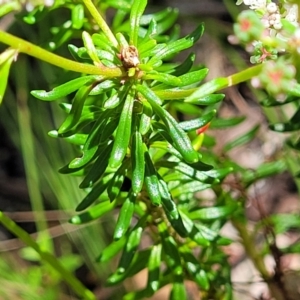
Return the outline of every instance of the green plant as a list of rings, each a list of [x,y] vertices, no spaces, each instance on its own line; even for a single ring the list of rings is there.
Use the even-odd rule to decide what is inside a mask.
[[[228,77],[217,78],[201,85],[209,70],[201,65],[194,65],[195,55],[191,52],[182,63],[174,63],[176,56],[184,50],[189,49],[201,38],[204,28],[202,23],[190,34],[180,39],[179,27],[173,26],[178,14],[178,10],[168,8],[159,12],[144,15],[147,0],[125,1],[101,1],[95,5],[89,0],[82,0],[83,4],[72,1],[57,2],[52,7],[39,6],[22,18],[29,23],[34,23],[55,10],[66,8],[71,11],[71,18],[59,28],[54,29],[54,39],[47,47],[54,50],[67,43],[71,38],[81,36],[82,40],[80,48],[70,43],[68,48],[74,60],[69,60],[5,32],[0,31],[0,41],[12,47],[2,53],[0,58],[1,70],[0,96],[3,97],[11,64],[19,53],[24,53],[67,70],[77,72],[77,76],[67,74],[67,80],[48,91],[35,89],[30,93],[39,100],[48,101],[62,100],[60,107],[67,116],[58,128],[49,132],[50,137],[59,138],[76,146],[76,157],[60,169],[60,173],[83,177],[79,187],[85,191],[86,195],[76,208],[78,214],[69,219],[72,224],[80,225],[97,219],[112,212],[118,212],[117,217],[112,219],[114,230],[111,234],[112,241],[102,252],[96,261],[103,263],[110,261],[120,254],[116,270],[106,279],[109,286],[117,285],[145,268],[149,271],[145,289],[127,292],[123,299],[139,299],[152,296],[155,292],[167,284],[171,284],[170,299],[186,299],[185,280],[191,280],[198,286],[203,299],[231,299],[230,266],[221,246],[230,244],[230,239],[220,236],[219,230],[230,219],[239,231],[249,255],[267,282],[271,278],[251,244],[253,239],[243,224],[246,220],[244,208],[246,201],[241,192],[236,198],[231,191],[222,188],[223,179],[230,174],[238,174],[244,191],[259,179],[287,170],[283,159],[262,164],[254,173],[234,163],[226,154],[233,148],[247,143],[257,135],[258,125],[223,147],[223,157],[213,153],[213,147],[217,141],[204,131],[208,128],[224,128],[240,124],[244,118],[222,119],[217,117],[217,111],[225,94],[216,93],[223,89],[259,76],[261,84],[274,96],[290,91],[285,102],[298,101],[299,86],[294,79],[295,75],[294,69],[288,69],[282,76],[284,80],[274,88],[270,83],[270,74],[282,69],[283,59],[277,59],[273,43],[268,58],[276,60],[276,64],[258,64]],[[60,273],[78,295],[86,299],[94,299],[93,295],[87,290],[49,254],[1,214],[0,221],[37,252]],[[249,43],[259,38],[263,30],[255,13],[251,11],[241,15],[236,26],[236,34],[241,42]],[[205,205],[200,197],[196,198],[194,193],[208,189],[214,193],[214,199],[209,206]],[[110,7],[116,9],[112,23],[109,27],[98,9],[103,13]],[[295,115],[283,126],[287,129],[298,129],[298,107]],[[239,26],[253,19],[253,28],[244,32]],[[267,106],[283,104],[272,97],[263,103]],[[260,62],[261,55],[256,54],[251,61]],[[6,5],[4,11],[17,8],[17,1],[16,6]],[[144,238],[148,236],[152,242],[144,246]],[[192,118],[180,121],[182,113]],[[284,28],[291,31],[291,24],[287,23]],[[261,45],[254,50],[262,51]],[[293,83],[292,91],[287,85]],[[283,128],[275,124],[274,129]],[[296,149],[298,144],[290,142]]]

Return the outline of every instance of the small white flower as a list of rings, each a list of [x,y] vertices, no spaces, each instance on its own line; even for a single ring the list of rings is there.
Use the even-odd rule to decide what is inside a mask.
[[[296,50],[299,55],[300,51],[300,28],[297,28],[289,42],[290,46],[295,49],[296,49]]]
[[[267,8],[268,13],[272,14],[276,12],[278,12],[278,8],[276,4],[274,3],[269,3],[266,8]]]
[[[280,21],[273,24],[274,29],[279,30],[282,28],[282,24]]]
[[[265,8],[267,4],[267,0],[244,0],[244,4],[249,6],[249,8],[254,10],[256,9],[260,9]]]
[[[285,6],[287,13],[285,17],[286,20],[296,25],[298,25],[298,5],[294,4],[292,5],[285,5]]]
[[[280,14],[273,14],[268,17],[269,21],[270,24],[273,25],[277,23],[280,23],[281,18]]]
[[[44,0],[44,2],[45,6],[51,7],[50,6],[54,5],[54,0]]]

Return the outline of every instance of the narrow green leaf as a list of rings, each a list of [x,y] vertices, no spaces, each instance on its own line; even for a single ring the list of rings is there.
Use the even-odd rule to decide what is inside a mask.
[[[170,13],[175,10],[178,10],[173,8],[168,7],[164,9],[154,13],[142,15],[140,21],[140,25],[142,26],[146,26],[150,24],[153,19],[157,22],[162,21],[169,17],[170,17]]]
[[[164,47],[153,56],[148,63],[149,64],[154,66],[155,64],[156,66],[160,59],[161,60],[169,56],[180,52],[185,49],[189,48],[200,38],[203,33],[204,28],[202,24],[201,23],[192,33],[185,37],[181,39],[175,41],[169,44]]]
[[[151,252],[150,257],[148,263],[148,275],[147,286],[152,292],[156,292],[159,288],[160,282],[160,277],[159,279],[160,274],[161,256],[162,246],[163,245],[159,244],[153,246]]]
[[[98,262],[106,262],[108,261],[116,255],[117,255],[117,253],[121,251],[125,244],[127,239],[127,237],[125,234],[123,237],[116,241],[114,241],[111,243],[104,249],[96,260]]]
[[[287,96],[287,98],[283,101],[276,100],[276,99],[270,96],[259,103],[265,107],[269,107],[280,106],[285,105],[285,104],[297,101],[299,101],[299,96]]]
[[[184,62],[179,65],[175,67],[174,72],[172,73],[174,76],[178,76],[183,75],[188,73],[193,66],[196,56],[194,53],[190,53],[186,59],[185,58]]]
[[[90,95],[99,95],[104,93],[108,91],[114,91],[115,85],[116,87],[116,82],[113,80],[106,80],[102,82],[101,82],[98,84],[96,84],[90,93]]]
[[[167,230],[166,225],[165,223],[160,223],[158,226],[159,233],[161,237],[161,239],[163,250],[164,257],[167,265],[172,271],[173,274],[178,275],[182,275],[183,271],[182,265],[177,243],[176,242],[172,236],[170,236]]]
[[[208,113],[204,115],[197,119],[186,121],[179,123],[179,126],[185,131],[190,131],[198,129],[204,126],[210,122],[214,117],[216,113],[216,110],[213,110]]]
[[[107,191],[110,201],[114,201],[117,198],[121,191],[121,188],[125,179],[125,176],[127,172],[128,166],[130,161],[127,159],[125,160],[124,160],[122,164],[114,174],[114,175],[108,186]]]
[[[85,101],[93,87],[93,84],[89,83],[86,83],[86,84],[79,88],[72,102],[72,107],[70,112],[65,120],[61,126],[59,128],[57,133],[62,134],[73,128],[77,123],[80,119]]]
[[[275,232],[277,234],[281,234],[285,233],[290,230],[293,229],[299,230],[300,226],[300,217],[298,213],[297,214],[293,213],[285,214],[281,213],[283,214],[278,214],[270,216],[267,220],[269,222],[274,226]]]
[[[102,33],[94,33],[92,36],[92,40],[95,46],[97,46],[97,48],[104,50],[113,54],[115,53],[114,49],[110,42],[108,40],[106,36]]]
[[[202,290],[208,290],[209,288],[209,280],[205,270],[201,269],[201,265],[190,251],[190,250],[185,249],[185,251],[181,253],[183,257],[189,274],[192,280],[194,280],[197,284]]]
[[[151,125],[151,120],[153,112],[150,103],[147,101],[143,101],[143,111],[140,120],[139,129],[139,133],[140,131],[141,135],[145,135],[149,130]]]
[[[237,204],[236,203],[232,203],[225,206],[213,207],[203,208],[195,210],[189,213],[189,217],[193,220],[195,219],[198,220],[213,220],[223,218],[229,215],[236,210],[237,206]]]
[[[10,13],[11,12],[16,11],[20,11],[21,9],[21,3],[20,3],[16,1],[11,1],[6,3],[4,2],[2,3],[0,7],[0,17],[2,17]]]
[[[182,211],[180,211],[181,216],[183,221],[183,223],[187,231],[189,238],[194,241],[197,245],[204,247],[208,247],[210,244],[210,240],[212,239],[206,239],[202,234],[200,230],[195,226],[194,221],[191,220],[187,215],[187,214]],[[212,236],[215,237],[215,235]]]
[[[160,22],[157,22],[156,31],[156,38],[158,39],[161,35],[161,34],[166,32],[174,26],[175,28],[175,25],[174,24],[177,19],[179,14],[179,10],[176,8],[169,8],[169,12],[167,17],[160,20]]]
[[[181,79],[175,76],[169,74],[163,73],[153,72],[149,72],[143,76],[142,79],[147,80],[155,80],[159,82],[162,82],[168,85],[175,86],[182,86]]]
[[[76,209],[77,212],[81,211],[85,209],[91,205],[96,201],[97,201],[101,194],[102,195],[104,193],[113,176],[113,174],[109,174],[103,178],[94,186],[93,186],[91,190],[77,206]]]
[[[115,202],[111,203],[109,202],[111,201],[104,201],[106,202],[102,202],[96,205],[84,212],[71,218],[69,221],[70,223],[75,224],[77,225],[82,224],[95,220],[99,218],[105,214],[113,209],[115,205]]]
[[[225,96],[224,94],[210,94],[212,95],[203,96],[205,97],[200,97],[196,100],[190,103],[193,103],[199,105],[211,105],[219,102],[223,100]]]
[[[256,170],[245,170],[247,171],[241,173],[242,179],[243,182],[248,185],[252,183],[257,180],[267,177],[282,173],[287,169],[287,167],[286,163],[282,160],[278,160],[273,162],[261,164]]]
[[[287,247],[281,248],[280,249],[281,252],[285,254],[296,253],[294,254],[299,254],[300,250],[300,243],[298,242],[295,243]]]
[[[117,273],[121,274],[126,272],[126,271],[130,265],[134,257],[138,247],[140,243],[143,230],[146,219],[147,218],[143,217],[130,232],[128,236],[128,237],[124,250],[120,259],[116,273]]]
[[[256,125],[249,131],[240,136],[232,141],[228,142],[224,147],[223,149],[226,153],[227,152],[234,148],[245,144],[251,141],[256,135],[260,127],[259,125]]]
[[[84,76],[70,81],[54,88],[54,89],[48,92],[47,92],[43,90],[37,90],[31,91],[31,94],[35,97],[41,100],[48,101],[52,101],[66,96],[77,90],[83,86],[84,85],[88,85],[95,82],[99,82],[103,80],[103,77],[98,75],[87,75],[89,76]]]
[[[173,284],[170,296],[170,300],[178,300],[187,299],[187,296],[185,288],[183,281],[181,282],[177,282],[173,283]]]
[[[116,134],[111,155],[109,161],[109,167],[116,168],[120,166],[126,154],[130,139],[131,134],[132,118],[132,114],[134,99],[130,92],[126,98],[120,118],[119,125]]]
[[[150,249],[145,249],[147,250],[142,250],[137,252],[134,256],[130,262],[130,264],[127,268],[125,272],[119,272],[118,270],[110,276],[107,280],[107,284],[108,286],[112,286],[124,281],[125,279],[135,275],[136,274],[147,267],[147,263],[149,259],[151,253]]]
[[[185,115],[194,115],[199,116],[203,114],[203,109],[201,108],[197,105],[192,104],[183,102],[184,101],[173,101],[171,105],[179,112],[183,113]]]
[[[9,75],[10,67],[13,61],[13,56],[9,58],[4,62],[0,65],[0,79],[1,77],[0,84],[0,106],[3,100],[7,85]],[[2,53],[1,56],[3,55]]]
[[[71,18],[72,22],[72,26],[73,28],[78,30],[81,29],[84,23],[84,7],[82,4],[78,4],[74,6],[71,11],[72,13]]]
[[[68,44],[68,49],[73,58],[78,62],[85,62],[85,59],[82,59],[78,54],[79,48],[72,44]]]
[[[185,99],[185,102],[196,103],[198,103],[199,99],[203,99],[204,97],[208,96],[213,93],[228,86],[229,85],[228,78],[217,78],[206,83],[201,86],[191,95]]]
[[[141,59],[142,59],[149,56],[151,50],[156,46],[157,42],[156,40],[152,39],[151,38],[148,42],[144,43],[143,44],[139,46],[139,55]]]
[[[171,193],[174,198],[178,197],[182,195],[198,192],[205,190],[211,187],[211,184],[199,182],[200,181],[192,181],[194,182],[190,182],[182,184],[182,183],[179,185],[175,187],[172,187],[171,192]]]
[[[221,129],[238,125],[239,124],[245,120],[245,118],[243,115],[242,117],[238,117],[226,118],[216,118],[211,121],[210,128],[213,129]]]
[[[192,167],[192,164],[185,164],[184,162],[172,161],[161,161],[156,164],[156,165],[161,167],[168,168],[171,170],[175,170],[183,174],[188,176],[192,179],[200,181],[206,183],[215,183],[219,181],[215,180],[215,177],[209,176],[209,173],[207,172],[198,171]]]
[[[124,35],[120,32],[119,31],[116,35],[116,39],[117,39],[120,46],[120,48],[125,48],[129,46],[128,42]]]
[[[298,109],[294,114],[290,120],[286,123],[278,123],[269,125],[269,128],[273,130],[278,132],[282,132],[295,131],[300,129],[300,109]]]
[[[142,16],[147,4],[147,0],[134,0],[133,4],[131,8],[130,15],[130,44],[136,46],[137,46],[138,36],[139,29],[141,16]]]
[[[78,133],[64,138],[64,140],[72,144],[80,146],[84,144],[85,144],[86,141],[88,136],[87,134]],[[54,138],[58,138],[59,136],[57,130],[53,130],[49,132],[48,131],[48,135]]]
[[[97,158],[93,164],[91,168],[84,179],[79,186],[81,188],[86,188],[92,186],[97,180],[101,178],[101,177],[104,173],[108,165],[109,157],[111,153],[112,145],[112,143],[102,147],[99,153]]]
[[[16,57],[18,52],[18,50],[11,48],[9,48],[0,54],[0,79],[1,77],[0,84],[0,105],[2,103],[8,80],[10,67],[12,63]]]
[[[118,240],[123,237],[126,233],[131,223],[132,218],[134,211],[135,204],[136,198],[136,194],[135,194],[131,192],[125,200],[120,210],[117,222],[115,227],[114,234],[114,240]]]
[[[161,196],[159,190],[159,183],[157,175],[158,175],[153,165],[153,163],[151,157],[145,144],[144,145],[144,153],[145,173],[145,185],[147,189],[149,197],[153,205],[157,206],[161,204]]]
[[[117,1],[113,0],[109,0],[105,2],[108,7],[111,7],[120,10],[126,10],[124,11],[129,12],[132,6],[131,7],[131,2],[133,1],[119,0]]]
[[[145,162],[143,144],[141,132],[135,131],[132,136],[132,146],[131,150],[132,154],[131,156],[132,160],[132,189],[134,193],[139,193],[142,189],[144,181],[145,171]]]
[[[165,109],[161,107],[161,101],[147,86],[137,85],[137,89],[149,102],[157,115],[160,117],[167,127],[170,135],[172,137],[173,143],[177,149],[188,163],[194,163],[198,161],[200,156],[198,152],[193,149],[191,142],[189,138],[186,133],[182,130],[176,121]]]
[[[97,152],[97,151],[101,151],[99,148],[100,143],[102,135],[103,132],[102,132],[105,127],[106,123],[112,112],[111,110],[106,110],[98,119],[94,124],[88,136],[87,140],[82,149],[82,156],[74,159],[70,162],[69,167],[72,168],[77,168],[85,165],[91,161],[95,156]],[[108,143],[106,143],[107,147]],[[104,145],[101,146],[104,147]]]
[[[206,68],[204,68],[199,70],[190,72],[183,75],[179,76],[180,81],[181,79],[181,83],[179,86],[179,87],[183,87],[197,83],[200,83],[206,76],[209,70]]]
[[[289,122],[285,123],[282,123],[270,124],[269,127],[271,130],[278,132],[285,132],[298,131],[300,128],[300,123],[296,124],[294,123]]]
[[[219,169],[215,169],[203,172],[208,176],[209,176],[213,178],[222,179],[234,171],[234,168],[230,166],[230,167],[223,168]]]

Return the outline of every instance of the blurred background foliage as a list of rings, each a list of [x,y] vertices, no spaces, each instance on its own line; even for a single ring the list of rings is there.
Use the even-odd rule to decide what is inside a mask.
[[[126,290],[136,289],[144,281],[143,275],[118,287],[105,287],[105,280],[115,267],[115,261],[111,264],[95,264],[95,259],[111,240],[116,218],[113,212],[97,221],[79,226],[70,225],[66,222],[74,213],[75,208],[84,196],[84,192],[78,189],[79,178],[60,174],[56,171],[76,154],[76,150],[62,140],[49,138],[46,133],[61,124],[64,117],[63,111],[57,105],[34,100],[28,91],[39,89],[48,90],[71,79],[74,74],[21,54],[17,63],[12,66],[4,102],[0,109],[0,208],[38,240],[41,246],[58,256],[65,267],[74,272],[87,287],[93,290],[99,299],[121,299]],[[224,255],[228,256],[233,269],[238,266],[238,261],[248,255],[256,267],[269,258],[273,258],[271,264],[259,268],[260,276],[246,277],[243,283],[239,284],[239,275],[232,274],[235,299],[263,299],[266,290],[255,285],[254,292],[252,284],[268,277],[267,268],[275,268],[274,274],[287,273],[273,284],[281,289],[280,282],[290,282],[284,288],[289,298],[281,299],[298,299],[293,283],[298,282],[297,264],[287,264],[289,255],[299,253],[299,201],[296,195],[299,185],[298,173],[299,155],[283,142],[291,135],[269,132],[268,124],[287,120],[295,110],[294,104],[284,110],[277,107],[261,107],[258,103],[267,97],[264,92],[255,90],[245,83],[225,90],[226,97],[222,103],[215,106],[218,110],[218,119],[211,123],[211,129],[205,137],[204,146],[225,166],[230,166],[239,171],[233,176],[226,178],[223,188],[241,200],[246,212],[240,220],[231,221],[235,229],[229,229],[230,223],[224,226],[224,234],[233,239],[232,248],[224,248]],[[228,44],[228,37],[232,32],[232,27],[240,8],[235,6],[234,1],[153,1],[149,3],[148,11],[155,11],[167,6],[179,7],[179,21],[183,35],[189,33],[200,22],[205,22],[205,35],[195,47],[197,61],[210,69],[208,79],[230,75],[250,65],[248,55],[238,46]],[[5,229],[1,227],[0,258],[0,299],[77,299],[63,283],[61,276],[42,263],[30,248],[26,248]],[[12,12],[1,19],[0,28],[65,57],[71,57],[67,48],[68,43],[81,45],[81,30],[71,29],[68,21],[72,12],[72,5],[44,13],[42,9],[38,15],[43,21],[34,20],[24,11],[40,3],[10,1]],[[187,284],[189,299],[199,299],[200,294]],[[209,204],[214,202],[211,193],[197,195]],[[173,105],[172,109],[179,113],[183,119],[187,108]],[[285,256],[286,270],[275,262]],[[278,238],[290,238],[278,246]],[[212,296],[203,294],[203,299],[220,299]],[[100,7],[105,10],[107,1],[100,1]],[[167,296],[163,292],[155,299],[162,299]],[[242,244],[245,249],[240,256],[239,247]],[[88,30],[91,24],[87,21],[83,26]],[[256,246],[261,257],[257,259]],[[249,272],[246,266],[241,272]],[[114,13],[110,8],[108,17]],[[6,48],[1,44],[1,52]],[[224,272],[230,270],[225,265]],[[215,190],[216,195],[221,191]]]

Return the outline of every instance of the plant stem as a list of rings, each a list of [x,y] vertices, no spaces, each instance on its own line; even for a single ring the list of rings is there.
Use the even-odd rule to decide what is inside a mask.
[[[274,282],[272,277],[266,268],[263,260],[263,256],[258,253],[255,246],[255,242],[252,237],[247,230],[246,225],[237,220],[232,219],[232,223],[239,233],[242,240],[242,243],[248,256],[251,260],[256,268],[260,273],[262,277],[267,284],[271,294],[276,300],[286,300],[285,296],[280,288],[276,282]]]
[[[197,102],[199,98],[202,98],[225,88],[244,82],[256,76],[260,73],[262,68],[262,64],[261,64],[249,68],[240,72],[234,74],[227,77],[222,77],[214,79],[202,85],[183,101],[191,103]]]
[[[229,84],[225,87],[229,87],[235,85],[239,83],[244,82],[251,79],[256,76],[261,72],[263,65],[261,64],[259,64],[239,72],[227,77],[228,83]]]
[[[87,8],[103,32],[110,41],[114,47],[118,48],[118,42],[114,35],[105,21],[102,17],[101,15],[94,5],[91,0],[83,0],[84,3]]]
[[[42,48],[15,36],[8,33],[0,30],[0,42],[10,46],[18,51],[34,57],[64,69],[81,73],[87,74],[98,75],[102,75],[106,77],[119,77],[123,76],[123,72],[121,68],[110,68],[103,66],[96,66],[88,64],[79,63],[62,57],[46,50]]]
[[[254,247],[255,243],[251,236],[246,228],[246,225],[236,220],[232,220],[232,222],[235,227],[238,231],[248,256],[253,262],[255,266],[260,273],[264,280],[268,281],[270,278],[269,272],[268,272],[262,259],[262,256],[258,253],[256,252],[256,248]]]
[[[170,89],[155,91],[155,94],[162,100],[173,100],[187,98],[183,101],[191,103],[197,102],[199,98],[202,98],[223,89],[246,81],[258,75],[261,71],[262,65],[256,65],[258,66],[251,67],[247,69],[229,76],[227,77],[222,77],[214,79],[204,84],[197,88],[185,89],[178,89],[174,88]]]
[[[50,253],[43,250],[40,247],[31,237],[30,235],[21,228],[14,222],[2,212],[0,210],[0,221],[10,232],[14,234],[24,242],[28,246],[34,249],[40,256],[42,260],[50,264],[61,276],[70,286],[82,299],[89,300],[96,300],[95,295],[91,291],[84,287],[80,281],[60,263],[58,259]]]

